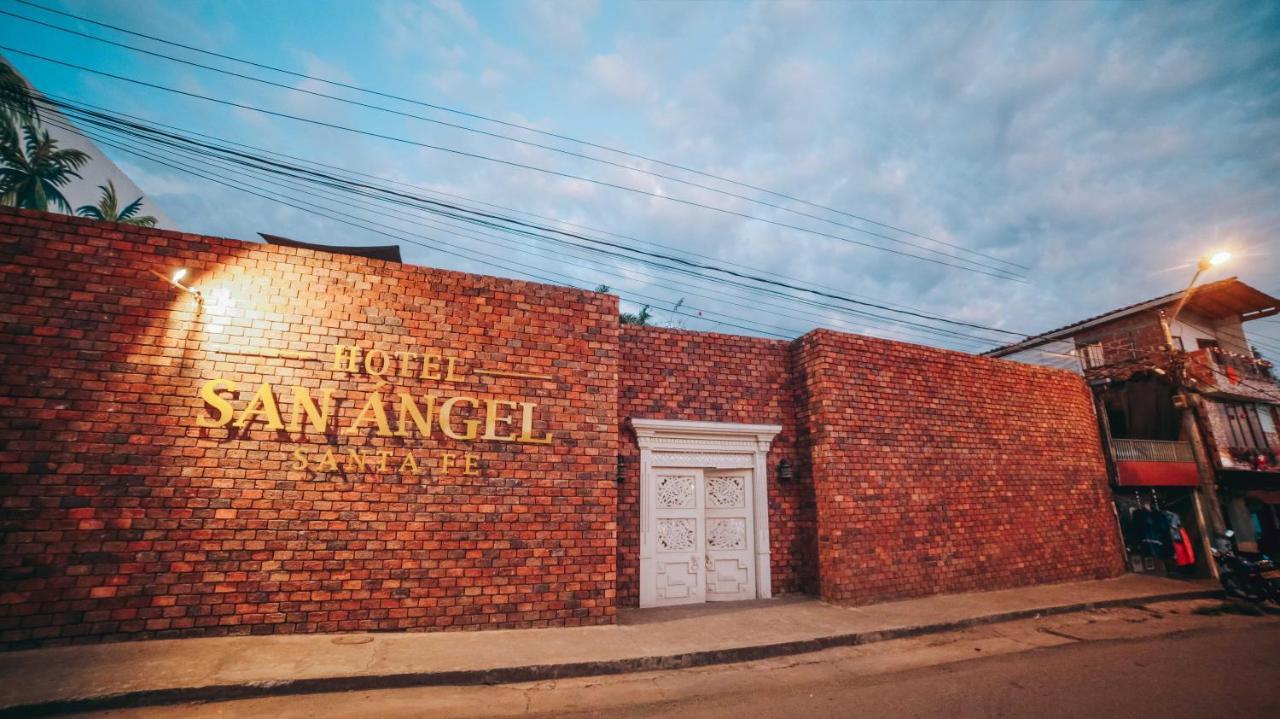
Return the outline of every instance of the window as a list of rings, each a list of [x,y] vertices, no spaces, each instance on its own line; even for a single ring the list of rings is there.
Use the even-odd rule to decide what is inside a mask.
[[[1266,435],[1276,434],[1276,426],[1274,420],[1274,412],[1275,408],[1264,405],[1257,405],[1256,408],[1261,428]]]
[[[1234,404],[1223,403],[1222,406],[1226,415],[1229,437],[1229,446],[1235,448],[1250,448],[1259,449],[1266,448],[1267,445],[1257,413],[1252,405]]]
[[[1082,358],[1085,370],[1101,366],[1105,363],[1103,344],[1099,342],[1085,345],[1082,349]]]

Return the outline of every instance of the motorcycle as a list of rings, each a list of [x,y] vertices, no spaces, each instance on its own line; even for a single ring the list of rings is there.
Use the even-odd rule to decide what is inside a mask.
[[[1218,566],[1220,580],[1227,596],[1260,603],[1269,600],[1280,605],[1280,569],[1274,561],[1264,555],[1255,560],[1240,556],[1236,550],[1233,531],[1227,530],[1220,538],[1211,551]]]

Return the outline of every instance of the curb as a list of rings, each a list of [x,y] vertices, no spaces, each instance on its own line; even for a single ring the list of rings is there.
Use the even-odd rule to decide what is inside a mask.
[[[1208,589],[1138,597],[1078,603],[1008,612],[939,623],[835,635],[801,640],[668,655],[585,662],[518,666],[487,669],[344,676],[142,690],[0,707],[0,718],[50,716],[75,712],[324,693],[436,686],[465,686],[501,684],[678,669],[750,661],[951,631],[972,627],[1104,608],[1129,607],[1168,601],[1222,597],[1222,591]]]

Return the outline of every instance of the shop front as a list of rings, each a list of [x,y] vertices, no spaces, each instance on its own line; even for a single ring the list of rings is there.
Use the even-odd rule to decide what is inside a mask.
[[[616,298],[600,293],[404,265],[383,260],[108,224],[44,213],[2,210],[0,216],[1,467],[5,532],[0,542],[0,646],[169,637],[318,632],[517,628],[612,623],[619,608],[758,599],[803,592],[846,604],[1118,575],[1125,569],[1089,392],[1080,378],[1065,372],[825,330],[790,341],[619,324]]]
[[[1208,577],[1213,574],[1203,505],[1200,495],[1203,469],[1197,461],[1191,434],[1195,426],[1187,421],[1176,388],[1166,373],[1145,368],[1135,371],[1126,367],[1093,379],[1101,429],[1110,450],[1115,506],[1129,567],[1131,572],[1183,578]]]
[[[1280,471],[1235,471],[1227,470],[1220,473],[1218,491],[1227,527],[1235,532],[1235,540],[1238,550],[1246,554],[1263,554],[1274,559],[1280,559]]]

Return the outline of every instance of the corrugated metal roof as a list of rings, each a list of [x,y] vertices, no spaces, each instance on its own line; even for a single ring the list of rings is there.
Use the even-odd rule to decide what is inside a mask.
[[[1242,320],[1254,319],[1280,313],[1280,300],[1242,282],[1235,276],[1193,288],[1184,308],[1211,319],[1233,316],[1240,316]],[[998,357],[1038,346],[1092,326],[1141,312],[1176,303],[1188,290],[1181,290],[1176,292],[1113,310],[1013,343],[987,351],[982,355]]]
[[[294,247],[346,255],[350,255],[401,263],[402,261],[398,245],[378,246],[334,246],[303,242],[282,236],[259,232],[258,234],[269,244]]]

